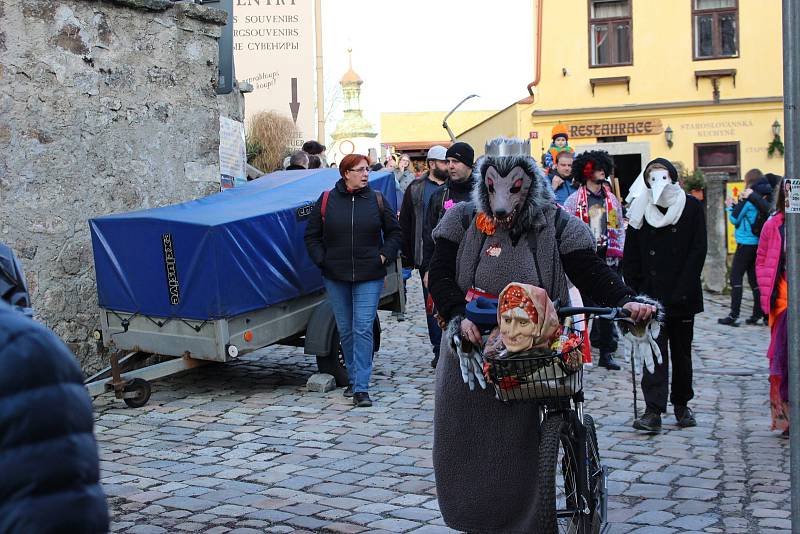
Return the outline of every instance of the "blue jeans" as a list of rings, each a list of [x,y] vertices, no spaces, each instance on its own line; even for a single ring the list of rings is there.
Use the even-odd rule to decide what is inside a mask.
[[[426,318],[428,331],[433,353],[438,356],[440,350],[440,346],[442,334],[439,324],[435,316],[435,308],[433,314],[428,314],[426,309]],[[422,282],[423,296],[423,305],[426,306],[429,292]],[[420,271],[420,278],[424,279],[424,273]]]
[[[404,267],[402,270],[403,279],[404,295],[404,302],[408,301],[407,300],[407,280],[411,279],[413,269]],[[393,312],[393,315],[400,313],[398,312]]]
[[[360,282],[349,282],[323,278],[328,298],[333,310],[350,382],[354,392],[367,392],[372,369],[373,345],[373,324],[384,283],[383,279]]]

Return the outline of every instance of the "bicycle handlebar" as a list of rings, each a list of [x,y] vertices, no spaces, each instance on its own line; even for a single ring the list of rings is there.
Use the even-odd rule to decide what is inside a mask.
[[[629,318],[631,315],[630,311],[624,308],[618,307],[562,307],[557,310],[559,318],[562,319],[575,315],[580,315],[585,314],[604,319],[613,320],[621,320]]]

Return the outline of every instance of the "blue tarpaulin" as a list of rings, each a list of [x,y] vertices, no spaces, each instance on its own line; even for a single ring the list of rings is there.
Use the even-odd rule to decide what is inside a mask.
[[[281,171],[264,176],[245,185],[203,198],[171,206],[100,217],[89,221],[92,239],[99,305],[107,309],[153,316],[204,320],[229,317],[269,306],[321,290],[323,286],[320,272],[307,255],[303,237],[310,208],[323,192],[332,188],[340,176],[337,169],[318,169],[305,171]],[[390,171],[370,172],[370,186],[383,194],[387,206],[397,211],[395,179]]]

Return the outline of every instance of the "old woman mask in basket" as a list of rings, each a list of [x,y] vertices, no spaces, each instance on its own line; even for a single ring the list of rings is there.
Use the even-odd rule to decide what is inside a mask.
[[[484,352],[487,357],[506,357],[512,354],[538,349],[548,349],[559,331],[559,323],[556,311],[545,290],[531,285],[511,282],[501,292],[498,299],[497,320],[499,325],[490,335],[485,347]]]

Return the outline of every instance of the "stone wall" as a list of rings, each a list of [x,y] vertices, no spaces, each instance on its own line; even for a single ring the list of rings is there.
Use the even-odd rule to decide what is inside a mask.
[[[172,204],[219,190],[219,109],[234,116],[243,105],[236,95],[220,98],[215,94],[220,26],[225,20],[225,12],[189,3],[175,3],[165,0],[0,0],[0,238],[17,252],[26,272],[38,318],[65,340],[88,372],[101,366],[91,342],[91,331],[99,325],[88,218],[100,215]]]

